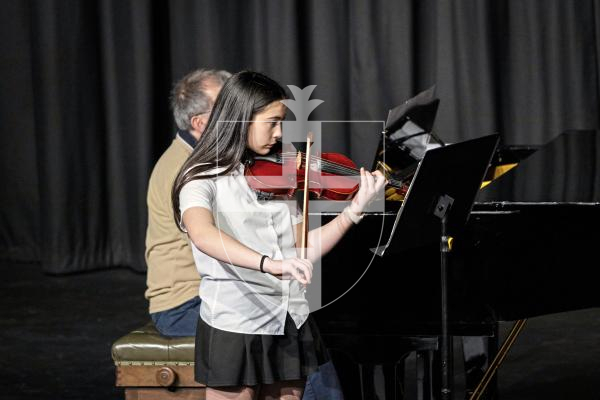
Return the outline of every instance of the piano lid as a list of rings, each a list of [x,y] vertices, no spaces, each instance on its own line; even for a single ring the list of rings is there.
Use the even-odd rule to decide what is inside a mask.
[[[556,203],[593,203],[600,202],[600,135],[597,131],[585,130],[564,132],[560,135],[518,163],[517,167],[498,177],[479,192],[476,202],[529,202],[540,203],[545,202]],[[510,151],[504,155],[509,158]]]

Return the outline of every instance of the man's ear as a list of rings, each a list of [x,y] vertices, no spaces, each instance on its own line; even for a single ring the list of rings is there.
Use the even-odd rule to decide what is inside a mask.
[[[201,115],[196,115],[192,117],[190,121],[193,129],[198,132],[203,132],[206,126],[208,119],[207,115],[203,114],[199,114]]]

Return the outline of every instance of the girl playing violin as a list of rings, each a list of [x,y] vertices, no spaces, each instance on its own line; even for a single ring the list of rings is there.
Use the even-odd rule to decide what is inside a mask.
[[[360,216],[368,203],[385,184],[385,179],[380,172],[370,173],[361,169],[360,187],[349,207],[332,221],[308,234],[308,260],[297,257],[296,243],[301,227],[301,218],[288,201],[261,201],[245,180],[244,168],[254,155],[267,155],[281,136],[286,109],[281,100],[286,99],[285,90],[277,83],[261,73],[244,71],[234,75],[226,82],[217,98],[206,128],[195,149],[175,180],[172,196],[176,221],[191,239],[194,258],[202,279],[200,286],[201,305],[195,345],[195,379],[207,386],[207,399],[301,398],[307,376],[329,359],[309,311],[303,288],[311,282],[313,262],[333,248]]]

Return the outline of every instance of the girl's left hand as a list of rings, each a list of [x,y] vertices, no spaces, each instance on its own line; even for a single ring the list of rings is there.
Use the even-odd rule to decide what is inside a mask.
[[[350,206],[351,211],[356,214],[361,214],[378,193],[385,185],[388,182],[381,172],[377,170],[372,173],[361,168],[360,170],[361,178],[360,186],[358,191],[354,197]]]

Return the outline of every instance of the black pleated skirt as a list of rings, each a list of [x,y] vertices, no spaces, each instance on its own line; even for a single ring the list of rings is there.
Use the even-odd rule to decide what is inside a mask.
[[[220,330],[210,326],[199,317],[195,345],[195,380],[210,387],[233,386],[252,386],[262,384],[271,384],[278,381],[295,380],[303,379],[317,370],[319,366],[330,360],[312,316],[298,329],[288,313],[285,323],[284,335],[244,334]]]

